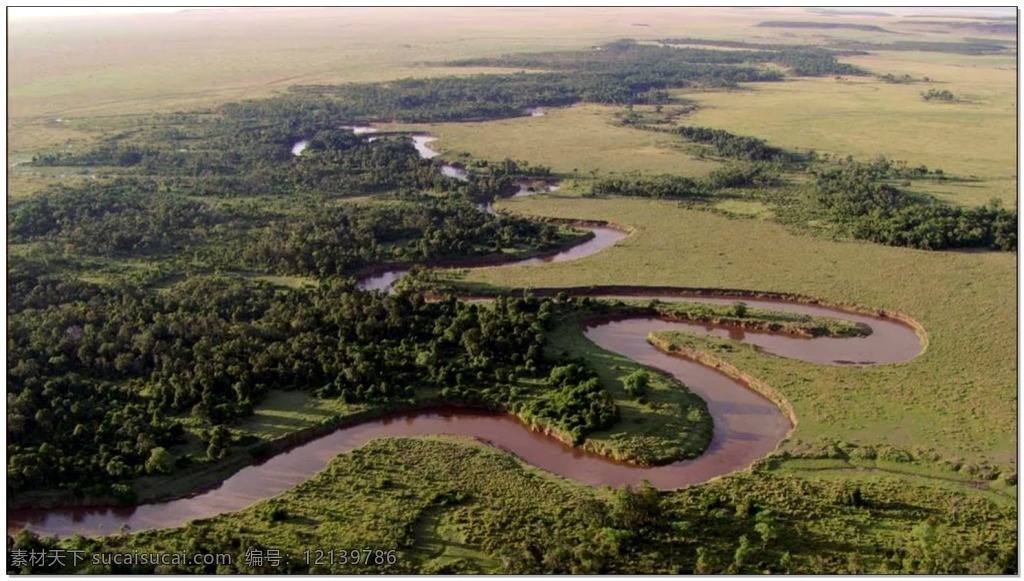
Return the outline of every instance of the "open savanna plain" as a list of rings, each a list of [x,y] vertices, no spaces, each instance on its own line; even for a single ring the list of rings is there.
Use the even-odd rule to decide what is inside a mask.
[[[778,357],[739,342],[678,333],[652,333],[647,339],[662,350],[700,350],[771,387],[791,405],[796,425],[773,453],[745,469],[679,490],[595,488],[545,472],[486,442],[451,436],[379,439],[335,457],[323,470],[290,490],[237,511],[170,529],[58,540],[18,535],[18,547],[143,551],[282,551],[284,564],[154,569],[159,572],[464,573],[1012,573],[1017,571],[1017,253],[980,250],[928,251],[858,241],[798,218],[788,206],[814,186],[812,172],[789,168],[769,193],[725,189],[699,202],[593,194],[600,179],[662,174],[702,180],[735,162],[670,133],[622,122],[635,112],[667,129],[700,125],[760,139],[787,152],[870,161],[880,156],[942,171],[951,179],[912,178],[905,187],[955,206],[976,208],[995,199],[1016,212],[1016,37],[914,23],[913,10],[847,17],[864,29],[758,26],[767,21],[846,22],[848,18],[804,9],[506,9],[469,10],[194,10],[171,16],[134,15],[9,26],[7,196],[12,206],[60,184],[90,184],[93,168],[32,166],[33,155],[82,151],[116,134],[133,135],[167,112],[215,109],[228,101],[286,95],[292,86],[514,73],[525,67],[449,66],[449,61],[529,52],[583,50],[624,37],[649,45],[668,38],[842,48],[909,41],[958,44],[968,37],[1004,44],[998,55],[894,49],[838,57],[870,74],[787,77],[779,81],[673,89],[665,106],[585,103],[544,108],[544,115],[450,122],[373,119],[379,129],[428,133],[446,162],[514,159],[551,169],[558,191],[498,200],[494,207],[511,215],[613,223],[630,234],[612,246],[578,261],[432,272],[456,291],[525,294],[523,290],[610,285],[724,289],[803,295],[837,307],[902,314],[920,325],[922,354],[901,363],[872,366],[819,365]],[[544,340],[547,357],[569,357],[593,370],[623,420],[590,433],[575,445],[616,458],[688,458],[708,445],[710,423],[696,395],[656,372],[643,399],[624,387],[640,364],[600,349],[583,336],[578,313],[557,321]],[[236,443],[214,460],[138,478],[131,484],[139,501],[180,497],[225,478],[251,462],[257,445],[275,451],[358,418],[377,416],[372,406],[290,388],[268,390],[245,417],[230,422],[227,439]],[[171,292],[178,281],[214,269],[198,254],[176,260],[64,256],[46,265],[100,285],[135,277],[156,294]],[[328,287],[313,273],[215,269],[233,280],[267,282],[278,292]],[[213,446],[206,420],[183,414],[185,436],[174,455],[201,458]],[[196,196],[193,201],[234,208],[264,207],[295,221],[305,215],[281,197],[240,201]],[[390,190],[338,195],[330,205],[390,208]],[[359,548],[382,552],[382,558],[355,564],[315,552]],[[39,258],[39,244],[8,244],[9,256]],[[929,89],[952,91],[953,103],[922,99]],[[92,573],[154,572],[153,568],[98,567]],[[37,492],[40,501],[60,503],[63,493]],[[985,22],[943,13],[930,20]],[[540,417],[531,426],[565,437]],[[910,75],[910,82],[886,82],[885,75]],[[430,388],[420,400],[440,399],[442,390]],[[671,414],[691,410],[685,422]]]
[[[929,185],[928,192],[954,203],[981,204],[996,196],[1008,205],[1016,203],[1016,77],[1012,58],[1000,56],[960,57],[958,65],[940,61],[933,53],[882,53],[866,57],[852,57],[847,60],[878,74],[907,74],[936,81],[905,84],[888,83],[876,78],[804,79],[756,87],[752,90],[724,93],[693,93],[684,95],[699,102],[701,108],[687,119],[688,123],[717,127],[743,134],[754,134],[782,147],[869,159],[877,154],[935,168],[970,179],[962,182]],[[964,102],[939,103],[922,100],[920,93],[935,87],[963,96]]]

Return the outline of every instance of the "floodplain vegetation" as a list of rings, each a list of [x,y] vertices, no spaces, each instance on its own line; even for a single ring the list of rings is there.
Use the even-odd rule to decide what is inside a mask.
[[[1016,565],[1013,502],[998,503],[966,495],[957,490],[918,484],[912,480],[823,470],[819,479],[796,478],[759,469],[665,495],[652,489],[594,489],[568,483],[524,465],[513,457],[472,441],[438,438],[379,440],[337,458],[315,477],[288,492],[234,514],[194,522],[179,530],[124,534],[98,539],[72,538],[61,546],[88,551],[222,552],[239,556],[231,565],[189,567],[88,567],[82,572],[101,573],[409,573],[547,573],[747,573],[977,573],[1012,570]],[[303,547],[396,551],[396,563],[342,563],[341,557],[306,555]],[[260,553],[280,549],[281,564],[247,565],[240,556],[254,550]],[[40,550],[57,542],[21,535],[13,540],[13,547]]]
[[[929,333],[928,351],[914,362],[888,369],[841,370],[783,360],[726,340],[654,334],[649,341],[668,351],[678,344],[714,353],[757,375],[792,400],[800,425],[781,449],[748,470],[679,491],[592,488],[550,476],[482,443],[443,437],[376,441],[339,457],[307,483],[244,510],[170,530],[57,540],[23,532],[7,538],[11,549],[243,552],[275,548],[286,556],[284,565],[261,569],[237,560],[221,567],[87,566],[85,573],[498,573],[1016,573],[1016,466],[1004,457],[1013,427],[994,405],[973,406],[959,390],[950,396],[950,414],[931,422],[946,377],[977,387],[982,404],[998,402],[1012,385],[1008,372],[981,377],[954,334],[979,345],[1011,343],[1012,325],[991,335],[991,302],[1009,308],[1010,298],[970,298],[964,308],[938,301],[948,276],[914,299],[901,282],[867,288],[785,280],[811,266],[729,274],[648,249],[653,223],[661,235],[711,256],[696,240],[712,221],[728,233],[843,254],[855,247],[866,265],[916,261],[922,273],[975,259],[995,294],[1008,291],[1003,275],[1017,248],[1017,212],[999,201],[959,206],[925,192],[929,185],[974,180],[908,160],[821,153],[686,120],[702,105],[687,92],[740,91],[799,78],[869,78],[872,72],[848,61],[881,50],[984,56],[1006,49],[1000,42],[881,42],[885,27],[850,24],[842,32],[872,33],[872,42],[842,38],[822,46],[681,38],[611,41],[594,47],[454,59],[433,65],[489,73],[360,83],[300,85],[274,97],[235,101],[204,109],[125,116],[85,147],[35,152],[23,167],[78,176],[11,199],[8,215],[8,505],[30,506],[83,502],[127,504],[184,494],[227,475],[276,440],[361,414],[448,403],[507,411],[569,443],[636,463],[657,464],[698,456],[709,444],[713,425],[703,401],[669,377],[598,349],[580,334],[580,322],[595,315],[642,314],[814,336],[864,334],[851,323],[729,306],[530,296],[527,288],[623,282],[793,291],[910,312]],[[467,181],[446,177],[418,154],[406,131],[387,132],[373,140],[338,125],[471,126],[524,117],[528,108],[578,105],[610,107],[609,124],[709,164],[699,176],[661,172],[581,173],[556,160],[447,155],[470,169]],[[459,273],[416,270],[395,294],[361,291],[355,280],[388,265],[488,264],[550,252],[584,239],[581,231],[527,218],[534,213],[628,224],[635,235],[602,258],[570,264]],[[561,178],[566,192],[517,199],[496,216],[475,207],[516,192],[518,179]],[[395,551],[395,562],[347,564],[311,559],[304,546]],[[281,403],[289,413],[329,409],[327,420],[305,418],[283,433],[260,425],[264,412]],[[847,381],[864,396],[891,394],[898,418],[836,386]],[[500,290],[490,302],[461,302],[456,295],[485,285]],[[833,30],[825,22],[764,21],[763,28]],[[643,275],[600,266],[629,255],[648,267]],[[870,422],[906,430],[893,445],[881,443]],[[936,107],[965,105],[934,89],[921,95]],[[18,573],[66,573],[67,569],[28,565]],[[943,259],[949,248],[991,251]],[[887,85],[915,84],[914,77],[890,75]],[[944,422],[959,422],[953,433],[933,434]],[[918,386],[915,368],[936,385]]]

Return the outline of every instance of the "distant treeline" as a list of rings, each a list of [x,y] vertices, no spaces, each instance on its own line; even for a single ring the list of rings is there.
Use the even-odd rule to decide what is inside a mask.
[[[662,88],[683,87],[693,85],[730,86],[738,82],[780,80],[778,73],[760,68],[751,69],[751,65],[775,64],[793,69],[794,74],[802,76],[845,75],[867,74],[859,68],[836,61],[836,54],[830,51],[806,47],[773,45],[767,50],[728,51],[694,48],[679,48],[641,44],[627,39],[596,47],[591,50],[509,55],[497,58],[459,60],[448,63],[457,66],[477,66],[510,67],[575,71],[575,77],[610,74],[629,84],[646,79],[646,83],[657,82],[660,86],[651,85],[647,88]],[[667,44],[691,44],[670,39],[661,42]]]
[[[855,73],[852,67],[835,62],[832,57],[823,53],[802,53],[783,56],[770,52],[754,52],[738,55],[709,50],[681,50],[639,44],[629,39],[603,45],[592,50],[518,54],[495,58],[465,59],[448,62],[449,66],[466,67],[482,66],[549,71],[540,73],[493,74],[425,79],[406,79],[382,83],[293,87],[293,94],[309,97],[326,98],[338,103],[340,117],[356,121],[397,120],[418,122],[437,121],[476,120],[523,115],[528,108],[538,106],[561,106],[579,102],[618,104],[639,104],[667,102],[670,96],[664,90],[691,86],[730,87],[742,82],[780,81],[783,75],[760,65],[789,59],[808,74]]]
[[[584,100],[599,102],[643,102],[649,99],[623,87],[614,78],[592,79],[588,82],[573,83],[564,73],[518,73],[505,75],[482,74],[465,77],[446,77],[396,80],[385,83],[330,85],[304,85],[290,88],[291,94],[299,98],[328,99],[339,109],[338,118],[359,122],[390,121],[422,122],[475,121],[525,115],[528,108],[539,106],[565,106]]]
[[[697,179],[669,174],[648,175],[637,172],[595,180],[591,187],[591,194],[599,196],[610,195],[661,199],[706,201],[719,194],[722,190],[734,188],[760,188],[776,186],[781,182],[781,167],[778,163],[755,162],[738,162],[728,164],[711,171],[705,178]]]
[[[763,140],[753,137],[736,135],[724,130],[703,127],[689,126],[676,127],[673,132],[687,140],[692,142],[710,145],[719,156],[750,161],[767,161],[788,159],[790,155],[779,148],[770,146]]]
[[[895,41],[891,43],[880,43],[849,39],[829,39],[827,48],[795,44],[761,43],[738,41],[691,38],[666,38],[659,42],[669,45],[692,45],[763,51],[779,51],[792,56],[780,56],[777,64],[786,65],[785,60],[795,61],[801,54],[805,58],[823,59],[829,54],[833,57],[850,56],[861,56],[878,50],[895,51],[910,51],[939,52],[970,55],[981,55],[1005,52],[1008,48],[1006,44],[994,39],[965,38],[961,41]],[[857,73],[836,71],[835,74],[865,74],[861,71]]]
[[[666,133],[678,136],[687,141],[698,144],[708,146],[715,156],[745,161],[764,161],[793,162],[800,161],[801,157],[795,153],[787,151],[777,147],[768,145],[766,141],[758,138],[734,134],[725,130],[696,126],[680,126],[671,128],[654,125],[637,124],[637,128],[645,130]]]
[[[661,43],[671,45],[688,45],[705,46],[762,51],[790,51],[798,53],[821,53],[835,57],[842,56],[862,56],[869,53],[862,51],[833,49],[801,44],[787,43],[762,43],[728,40],[695,38],[691,37],[674,38],[662,39]]]
[[[694,179],[686,177],[667,174],[648,176],[638,173],[606,178],[595,181],[592,186],[592,194],[597,195],[613,195],[635,197],[645,197],[661,199],[695,199],[707,197],[710,193],[705,185]]]
[[[844,29],[874,32],[893,33],[893,32],[874,25],[869,25],[840,22],[823,22],[801,21],[765,21],[755,25],[759,27],[792,28],[823,29]]]
[[[934,52],[969,55],[981,55],[1005,53],[1007,49],[1005,45],[989,40],[982,41],[976,40],[960,42],[926,41],[897,41],[890,43],[875,43],[856,40],[839,39],[830,41],[831,46],[843,49],[862,51],[911,51]]]
[[[925,20],[907,21],[906,24],[915,25],[923,25],[941,27],[961,31],[969,31],[984,34],[1011,35],[1016,35],[1017,31],[1017,25],[1015,17],[1009,17],[1010,22],[987,22],[953,21]],[[993,20],[1004,20],[1002,19],[990,19]]]

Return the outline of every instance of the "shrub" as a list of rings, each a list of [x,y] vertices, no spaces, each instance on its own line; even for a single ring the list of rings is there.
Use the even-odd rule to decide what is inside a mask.
[[[624,386],[627,393],[633,397],[637,397],[645,394],[650,382],[651,376],[646,370],[636,370],[624,379]]]
[[[288,519],[290,513],[284,508],[276,505],[267,510],[266,517],[267,521],[272,522],[281,522]]]
[[[956,100],[956,98],[954,94],[947,90],[943,90],[929,89],[928,91],[921,94],[923,99],[927,101],[937,100],[947,102],[952,102]]]
[[[119,483],[112,485],[110,490],[113,497],[118,504],[130,505],[135,503],[137,499],[137,496],[134,489],[130,484]]]
[[[731,312],[732,316],[739,318],[744,318],[748,313],[748,306],[743,301],[737,301],[731,304]]]

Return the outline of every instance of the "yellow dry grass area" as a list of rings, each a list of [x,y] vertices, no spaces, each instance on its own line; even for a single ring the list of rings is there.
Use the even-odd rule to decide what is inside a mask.
[[[730,288],[801,293],[836,301],[904,312],[926,328],[930,343],[925,353],[910,362],[862,369],[832,367],[724,354],[754,376],[772,369],[778,388],[793,402],[799,422],[793,437],[811,441],[823,436],[861,443],[933,448],[945,454],[975,459],[987,457],[1005,464],[1016,455],[1016,255],[1008,253],[973,253],[917,251],[863,243],[839,242],[790,233],[783,227],[763,220],[731,219],[706,212],[682,210],[675,203],[633,199],[586,199],[569,196],[548,195],[506,200],[502,207],[524,214],[613,220],[636,229],[633,235],[613,247],[583,259],[552,265],[473,270],[468,279],[510,287],[546,287],[603,284],[665,285]]]
[[[570,107],[547,109],[545,116],[517,118],[477,123],[456,123],[413,125],[404,127],[428,132],[440,137],[429,146],[444,152],[449,159],[464,151],[477,158],[496,160],[511,158],[549,166],[557,173],[568,175],[576,173],[583,177],[594,171],[604,174],[633,171],[702,176],[720,164],[709,160],[700,160],[684,152],[684,143],[671,136],[615,125],[615,114],[620,108],[598,105],[581,105]]]
[[[89,178],[77,177],[70,177],[70,175],[12,175],[7,178],[7,201],[16,201],[30,197],[52,186],[60,184],[71,186],[79,185]]]
[[[12,116],[108,114],[171,109],[213,104],[280,91],[294,84],[360,82],[453,73],[430,64],[450,59],[501,55],[505,53],[584,47],[618,37],[659,38],[677,33],[694,34],[705,28],[721,32],[737,27],[735,19],[751,24],[761,17],[732,9],[683,9],[677,8],[611,9],[450,8],[276,9],[193,10],[175,14],[122,15],[114,17],[15,22],[9,28],[9,97]]]
[[[46,118],[8,118],[8,163],[20,163],[30,161],[33,153],[45,150],[63,149],[70,147],[82,147],[96,137],[96,131],[90,131],[83,123],[76,121],[68,121],[60,117],[48,117]]]

